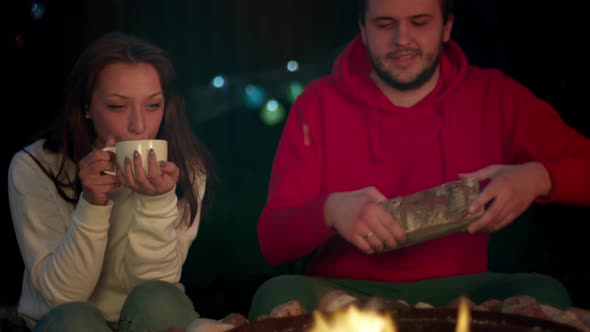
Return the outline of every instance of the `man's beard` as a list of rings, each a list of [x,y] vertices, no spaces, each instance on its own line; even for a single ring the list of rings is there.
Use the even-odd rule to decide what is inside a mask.
[[[369,57],[375,72],[379,77],[382,80],[391,87],[400,91],[407,91],[416,89],[422,86],[432,78],[440,62],[443,48],[442,42],[438,49],[435,57],[422,71],[418,73],[414,79],[408,82],[403,82],[397,79],[392,73],[388,72],[380,59],[373,56],[369,49]]]

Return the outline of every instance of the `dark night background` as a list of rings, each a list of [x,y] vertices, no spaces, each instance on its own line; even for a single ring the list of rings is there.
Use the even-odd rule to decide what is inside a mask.
[[[261,282],[274,275],[296,271],[295,265],[271,267],[261,258],[256,237],[256,222],[265,200],[271,163],[283,124],[269,125],[262,123],[258,111],[244,107],[240,93],[246,84],[258,84],[288,109],[290,105],[284,87],[295,80],[303,84],[329,72],[334,57],[358,31],[353,0],[168,0],[44,1],[45,11],[39,19],[31,16],[32,0],[4,0],[0,9],[2,27],[3,105],[1,169],[6,173],[12,154],[32,141],[33,135],[53,119],[61,103],[64,79],[77,57],[90,40],[105,32],[117,30],[133,33],[149,39],[167,50],[175,64],[185,94],[192,127],[213,155],[219,179],[211,207],[205,216],[186,263],[183,280],[201,316],[219,318],[230,312],[246,313],[252,293]],[[579,1],[519,0],[464,0],[457,3],[454,37],[464,49],[472,64],[500,68],[552,104],[569,124],[589,138],[590,125],[587,121],[588,55],[583,49],[590,42],[586,16]],[[575,305],[590,309],[590,274],[587,262],[589,209],[554,205],[536,206],[507,230],[495,235],[489,268],[499,271],[546,273],[560,279],[569,290]],[[0,306],[14,306],[18,299],[23,266],[15,239],[5,190],[2,190],[0,241],[3,249],[0,290]],[[224,74],[230,83],[224,90],[210,87],[212,76]],[[291,58],[301,63],[298,73],[289,73],[284,66]],[[0,177],[0,186],[6,189],[6,174]]]

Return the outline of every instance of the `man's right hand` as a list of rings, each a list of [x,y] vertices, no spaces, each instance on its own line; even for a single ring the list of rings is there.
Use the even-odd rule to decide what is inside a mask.
[[[327,225],[333,228],[344,238],[362,251],[368,254],[372,254],[376,252],[382,252],[385,248],[390,249],[395,248],[398,243],[405,240],[405,232],[401,227],[393,218],[379,203],[387,199],[379,190],[374,187],[368,187],[356,191],[346,192],[337,192],[330,194],[325,204],[324,213]]]

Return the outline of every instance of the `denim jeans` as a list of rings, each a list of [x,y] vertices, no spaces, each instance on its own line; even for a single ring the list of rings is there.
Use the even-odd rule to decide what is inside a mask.
[[[174,285],[163,281],[147,281],[135,287],[128,296],[122,307],[118,324],[109,324],[102,316],[98,309],[91,304],[84,302],[72,302],[63,304],[54,308],[40,320],[39,320],[32,331],[55,332],[83,331],[90,332],[110,332],[114,331],[125,332],[159,332],[174,327],[185,328],[194,320],[198,318],[191,301],[183,292]]]

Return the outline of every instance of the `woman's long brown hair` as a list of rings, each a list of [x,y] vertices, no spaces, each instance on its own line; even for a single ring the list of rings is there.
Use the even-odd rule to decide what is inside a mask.
[[[150,63],[158,72],[165,100],[164,115],[156,138],[168,140],[168,159],[176,164],[180,171],[176,192],[178,199],[184,201],[188,207],[184,212],[190,211],[189,223],[192,224],[199,208],[198,192],[194,183],[199,177],[209,173],[210,159],[208,153],[195,136],[188,124],[182,96],[175,90],[175,72],[172,64],[164,50],[140,38],[115,32],[104,35],[96,40],[84,51],[75,64],[66,82],[65,101],[63,112],[45,138],[44,148],[49,151],[63,155],[59,170],[55,173],[43,168],[54,183],[61,197],[72,204],[77,204],[82,188],[79,177],[70,180],[62,176],[67,158],[78,165],[79,161],[89,153],[97,137],[91,121],[85,117],[86,106],[88,105],[99,74],[107,65],[115,63]],[[65,188],[73,188],[74,198],[66,194]]]

